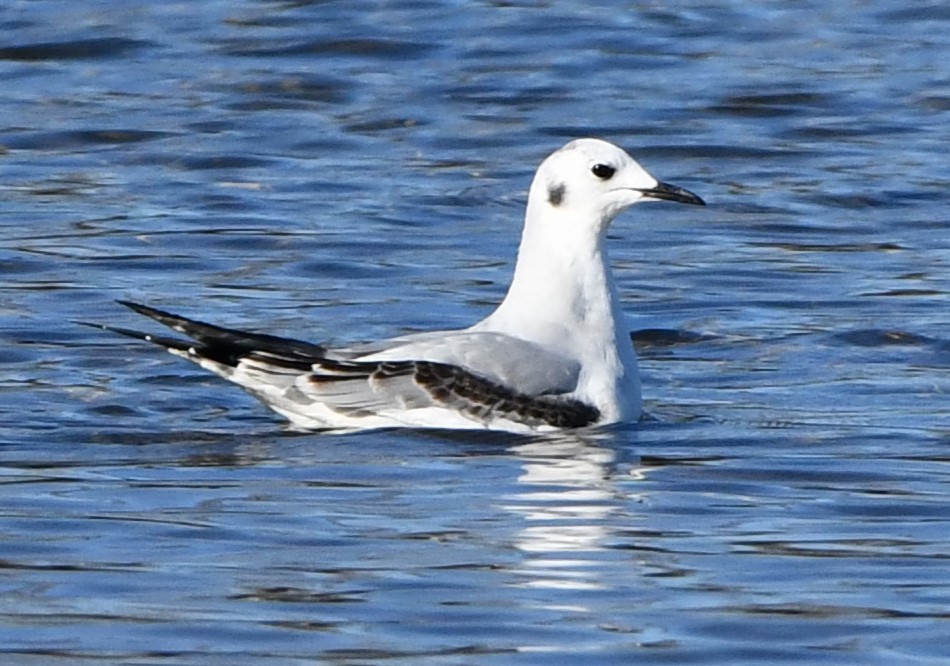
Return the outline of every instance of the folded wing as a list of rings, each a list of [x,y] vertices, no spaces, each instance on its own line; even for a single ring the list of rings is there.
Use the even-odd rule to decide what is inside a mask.
[[[325,360],[315,365],[312,372],[296,382],[296,388],[301,394],[342,413],[361,414],[385,412],[395,409],[401,412],[434,408],[440,408],[459,413],[476,422],[486,424],[496,420],[505,420],[533,427],[545,425],[561,428],[575,428],[592,424],[599,416],[598,411],[589,405],[562,395],[531,395],[498,383],[459,366],[426,360],[342,362]]]
[[[414,423],[413,414],[426,414],[425,424],[439,424],[443,413],[447,422],[469,421],[475,426],[503,420],[528,426],[580,427],[592,424],[600,417],[596,408],[568,396],[576,385],[579,369],[575,363],[525,341],[495,333],[463,331],[400,337],[374,346],[331,351],[322,346],[298,340],[216,326],[135,303],[122,304],[189,337],[191,341],[105,325],[98,327],[155,343],[239,385],[294,422],[309,427],[357,427],[363,419],[377,425]]]

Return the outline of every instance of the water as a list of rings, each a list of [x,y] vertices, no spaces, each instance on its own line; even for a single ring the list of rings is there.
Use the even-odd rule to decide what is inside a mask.
[[[950,590],[948,495],[948,185],[950,13],[942,3],[872,2],[603,3],[11,2],[0,11],[0,146],[0,324],[3,364],[0,421],[0,653],[5,664],[661,664],[945,664]],[[382,432],[342,436],[293,433],[246,395],[150,347],[72,324],[72,319],[146,325],[112,301],[126,297],[225,324],[337,343],[471,323],[488,313],[509,281],[525,192],[538,161],[572,137],[598,135],[628,147],[654,174],[703,195],[710,207],[639,206],[616,222],[610,248],[638,344],[650,422],[583,437],[533,439],[472,433]]]

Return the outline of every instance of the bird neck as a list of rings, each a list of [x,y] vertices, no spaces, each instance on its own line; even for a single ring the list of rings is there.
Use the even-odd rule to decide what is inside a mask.
[[[636,356],[620,306],[604,246],[606,222],[597,229],[587,220],[552,214],[547,210],[543,221],[530,204],[512,283],[506,296],[495,312],[473,328],[503,333],[538,344],[577,362],[580,370],[573,396],[597,407],[604,423],[637,419],[641,415],[642,405]]]
[[[543,223],[530,205],[512,283],[504,300],[486,322],[494,329],[556,349],[560,349],[572,357],[580,356],[584,362],[612,362],[623,366],[635,362],[627,328],[622,314],[604,246],[605,228],[597,228],[580,220],[572,219],[547,209]],[[618,357],[611,361],[604,356],[612,353]]]

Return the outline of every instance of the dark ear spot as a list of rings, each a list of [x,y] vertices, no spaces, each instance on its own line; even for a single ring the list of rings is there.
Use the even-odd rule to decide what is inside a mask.
[[[563,182],[558,184],[550,184],[548,190],[548,200],[551,205],[557,207],[563,202],[566,191],[566,186]]]

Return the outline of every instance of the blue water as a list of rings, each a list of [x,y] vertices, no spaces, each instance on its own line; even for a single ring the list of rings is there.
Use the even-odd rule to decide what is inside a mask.
[[[950,181],[950,10],[939,2],[557,2],[74,2],[39,0],[0,7],[0,368],[0,660],[5,664],[376,664],[492,666],[498,664],[946,664],[950,658],[950,446],[950,239],[946,198]],[[296,433],[242,392],[152,347],[73,324],[74,319],[147,326],[113,300],[127,298],[227,325],[338,343],[473,323],[493,309],[510,277],[526,189],[540,159],[573,137],[594,135],[626,146],[653,174],[703,195],[707,207],[639,206],[614,223],[610,249],[640,355],[649,422],[587,436],[546,439],[408,431],[336,435]]]

